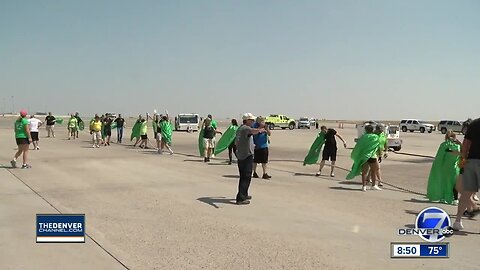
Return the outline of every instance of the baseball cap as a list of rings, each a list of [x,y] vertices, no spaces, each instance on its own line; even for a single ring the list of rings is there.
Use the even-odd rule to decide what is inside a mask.
[[[242,120],[254,120],[255,122],[256,118],[252,113],[246,113],[242,115]]]
[[[27,115],[27,111],[25,110],[21,110],[20,113],[21,116],[24,117]]]

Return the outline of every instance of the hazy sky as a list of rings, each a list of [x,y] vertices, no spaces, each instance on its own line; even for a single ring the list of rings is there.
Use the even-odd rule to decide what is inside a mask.
[[[186,112],[210,113],[218,117],[236,117],[247,110],[256,114],[283,113],[293,117],[306,116],[334,119],[397,119],[408,117],[427,119],[479,117],[480,113],[480,1],[442,1],[436,0],[388,1],[384,0],[370,1],[294,1],[241,0],[141,1],[85,1],[0,0],[0,110],[11,110],[13,95],[16,109],[27,108],[33,111],[52,111],[58,114],[79,111],[84,115],[109,111],[131,115],[148,111],[169,109],[170,114]]]

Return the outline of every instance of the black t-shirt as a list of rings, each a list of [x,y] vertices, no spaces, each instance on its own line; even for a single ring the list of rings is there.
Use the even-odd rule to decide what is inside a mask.
[[[480,159],[480,118],[478,118],[471,122],[465,135],[465,139],[471,140],[471,144],[468,156],[467,158],[470,159]]]
[[[81,116],[74,116],[77,120],[78,123],[80,123],[84,121],[79,117]]]
[[[337,149],[337,145],[335,137],[336,133],[337,134],[336,130],[332,129],[328,129],[325,135],[325,148],[328,149]]]
[[[112,119],[108,118],[107,118],[103,120],[104,129],[107,130],[111,130]]]
[[[117,123],[117,128],[121,128],[125,126],[124,125],[125,121],[124,118],[116,118],[115,121],[116,125]]]
[[[203,137],[209,139],[211,139],[215,137],[215,129],[211,126],[209,126],[205,128],[204,131]]]
[[[47,116],[45,120],[46,121],[46,125],[51,126],[51,125],[55,125],[55,120],[57,119],[53,116]]]

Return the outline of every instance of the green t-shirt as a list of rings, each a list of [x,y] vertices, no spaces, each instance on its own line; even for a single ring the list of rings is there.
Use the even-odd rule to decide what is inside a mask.
[[[16,121],[14,126],[15,130],[15,137],[20,139],[21,138],[28,138],[27,131],[26,133],[25,127],[29,125],[28,119],[24,118],[21,118]]]
[[[147,130],[148,126],[147,125],[147,121],[143,121],[145,122],[141,123],[140,130],[140,135],[147,135]]]
[[[78,123],[78,120],[75,118],[70,118],[69,122],[68,123],[69,128],[73,128],[77,127]]]
[[[211,121],[211,126],[216,130],[218,126],[217,122],[214,120]]]
[[[385,146],[387,139],[384,133],[380,133],[382,134],[379,134],[379,150],[383,152],[385,150]]]

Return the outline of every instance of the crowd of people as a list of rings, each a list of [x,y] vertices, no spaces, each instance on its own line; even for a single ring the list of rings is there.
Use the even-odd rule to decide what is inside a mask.
[[[476,204],[478,200],[476,194],[480,187],[480,118],[466,124],[464,141],[460,142],[453,131],[446,132],[445,141],[441,143],[431,169],[427,189],[427,197],[431,201],[458,205],[458,213],[453,227],[456,231],[463,229],[461,218],[465,216],[472,218],[480,212]],[[235,155],[239,172],[239,182],[236,203],[241,205],[250,203],[249,187],[252,178],[260,178],[256,170],[259,163],[262,168],[262,178],[267,180],[271,178],[267,171],[271,133],[263,117],[256,117],[250,113],[245,113],[242,117],[242,126],[233,118],[229,128],[223,133],[219,131],[217,123],[210,114],[203,122],[199,134],[199,152],[205,162],[210,162],[211,158],[227,149],[229,154],[228,164],[232,164]],[[365,132],[358,140],[351,153],[353,165],[345,179],[351,179],[361,175],[363,192],[370,183],[372,190],[382,191],[381,162],[387,157],[388,147],[384,124],[365,125]],[[172,155],[172,124],[167,115],[155,114],[153,118],[148,114],[140,115],[133,126],[130,141],[136,140],[133,147],[154,148],[162,155],[165,149]],[[27,112],[23,109],[14,124],[15,136],[18,149],[11,161],[12,167],[17,168],[17,159],[22,155],[22,169],[32,168],[28,163],[29,146],[32,142],[34,150],[40,150],[39,141],[39,128],[45,123],[48,137],[55,137],[55,124],[61,120],[57,119],[49,112],[44,122],[32,115],[27,119]],[[330,176],[335,177],[334,172],[338,148],[336,138],[340,139],[346,149],[347,143],[336,130],[321,125],[321,129],[304,160],[304,165],[317,164],[322,151],[322,156],[316,176],[321,176],[326,162],[330,161]],[[89,131],[92,137],[92,147],[110,146],[113,128],[117,130],[117,143],[122,143],[126,120],[120,115],[114,117],[109,114],[100,116],[96,114],[89,124]],[[67,125],[69,140],[78,138],[79,132],[84,129],[84,123],[78,112],[70,115]],[[153,136],[157,146],[152,145],[148,137],[148,120],[152,121]],[[222,135],[217,145],[216,134]]]

